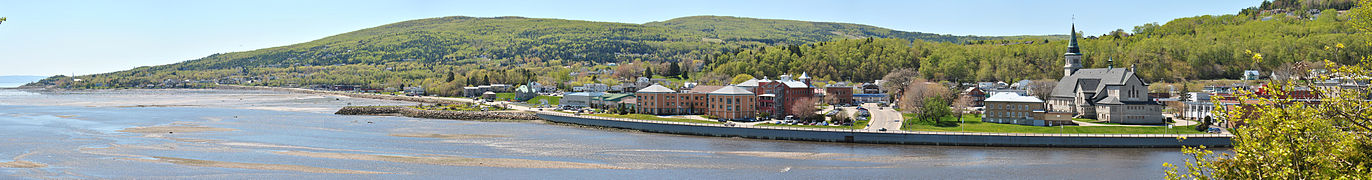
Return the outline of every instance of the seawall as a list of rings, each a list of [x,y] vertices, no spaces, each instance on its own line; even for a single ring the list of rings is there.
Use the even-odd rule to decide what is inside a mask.
[[[1203,145],[1209,147],[1229,147],[1231,142],[1229,135],[1206,134],[1026,134],[1002,133],[923,132],[848,130],[808,128],[766,127],[733,127],[721,125],[640,120],[582,116],[556,112],[537,112],[537,116],[548,121],[583,125],[639,130],[647,132],[725,137],[737,137],[763,139],[886,144],[950,145],[961,146],[1014,146],[1037,147],[1127,147],[1136,148],[1198,146]]]
[[[493,119],[508,120],[537,120],[541,119],[532,113],[518,112],[488,112],[466,111],[422,110],[408,107],[390,106],[348,106],[338,110],[335,114],[344,115],[386,115],[397,114],[407,117],[421,118],[442,119],[467,120],[489,120]]]

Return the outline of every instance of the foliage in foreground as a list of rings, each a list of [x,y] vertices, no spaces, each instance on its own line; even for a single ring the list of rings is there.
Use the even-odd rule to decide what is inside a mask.
[[[1260,91],[1268,92],[1270,96],[1258,96],[1251,92],[1241,92],[1240,104],[1234,108],[1217,107],[1216,114],[1227,120],[1246,123],[1242,128],[1235,128],[1232,153],[1217,154],[1203,147],[1189,147],[1182,150],[1190,156],[1183,168],[1172,164],[1165,164],[1167,179],[1372,179],[1372,127],[1372,110],[1365,109],[1372,106],[1367,88],[1319,88],[1312,83],[1333,80],[1369,81],[1372,77],[1372,56],[1365,56],[1356,65],[1326,66],[1330,73],[1318,77],[1316,81],[1304,81],[1268,82]],[[1293,102],[1279,97],[1299,88],[1307,88],[1323,96],[1320,103]],[[1362,0],[1353,12],[1363,28],[1372,23],[1366,23],[1371,20],[1372,0]],[[1370,35],[1368,31],[1363,30],[1362,36]],[[1259,62],[1262,58],[1253,58]]]

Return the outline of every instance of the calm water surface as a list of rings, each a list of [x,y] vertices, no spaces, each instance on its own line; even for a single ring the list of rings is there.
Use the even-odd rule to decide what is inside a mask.
[[[392,105],[413,103],[262,91],[198,90],[135,90],[44,92],[0,90],[0,155],[0,163],[7,163],[12,167],[0,169],[0,179],[104,178],[125,179],[167,178],[288,179],[384,178],[393,179],[702,179],[710,178],[753,179],[1157,179],[1162,177],[1162,162],[1178,163],[1182,157],[1178,149],[1017,148],[854,144],[781,141],[670,135],[537,122],[462,121],[370,116],[343,116],[330,114],[339,107],[350,105]]]

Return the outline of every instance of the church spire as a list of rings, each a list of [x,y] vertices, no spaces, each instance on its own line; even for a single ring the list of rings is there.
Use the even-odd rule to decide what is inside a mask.
[[[1071,29],[1070,36],[1070,40],[1068,46],[1068,53],[1071,53],[1080,54],[1080,53],[1077,41],[1077,33],[1075,29],[1075,25],[1073,22]]]
[[[1063,66],[1064,70],[1064,77],[1070,76],[1083,67],[1081,63],[1081,58],[1082,54],[1080,52],[1077,41],[1077,37],[1075,28],[1075,24],[1073,22],[1071,30],[1072,30],[1070,37],[1071,38],[1068,44],[1068,52],[1064,54],[1065,65]]]

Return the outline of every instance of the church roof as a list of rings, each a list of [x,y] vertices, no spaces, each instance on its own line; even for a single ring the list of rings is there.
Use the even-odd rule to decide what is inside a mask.
[[[1076,97],[1075,90],[1079,87],[1085,91],[1093,93],[1103,89],[1108,85],[1121,85],[1131,78],[1135,78],[1134,72],[1124,68],[1096,68],[1092,69],[1081,69],[1069,76],[1062,78],[1053,90],[1050,96],[1057,97]]]

